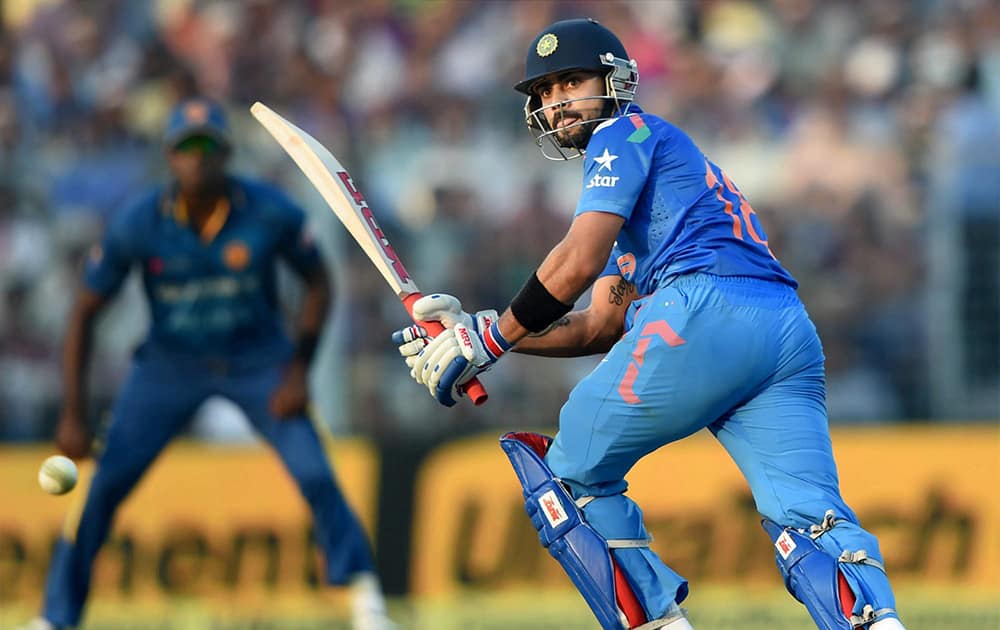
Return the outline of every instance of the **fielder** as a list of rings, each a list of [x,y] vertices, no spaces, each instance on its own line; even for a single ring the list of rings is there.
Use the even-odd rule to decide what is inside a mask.
[[[136,352],[128,379],[117,397],[79,522],[66,523],[49,568],[42,616],[25,627],[40,630],[78,625],[89,591],[93,560],[108,534],[116,510],[168,442],[185,428],[198,406],[212,395],[222,395],[240,406],[258,433],[276,450],[310,507],[325,560],[325,577],[330,584],[353,585],[354,627],[368,630],[390,627],[369,544],[361,526],[338,488],[317,431],[306,415],[308,368],[321,333],[330,298],[329,282],[321,256],[305,229],[305,214],[282,194],[265,183],[228,175],[225,168],[232,146],[222,109],[210,101],[195,98],[177,105],[168,122],[164,147],[174,181],[153,189],[137,203],[114,218],[100,246],[91,252],[67,330],[64,354],[65,393],[55,441],[65,454],[78,459],[92,452],[84,411],[87,360],[95,317],[118,291],[133,265],[140,267],[152,321],[148,336]],[[294,345],[284,332],[276,287],[277,261],[284,260],[303,280],[306,288]]]
[[[500,440],[524,488],[527,510],[543,544],[563,566],[605,629],[691,629],[679,605],[688,594],[688,583],[651,551],[640,508],[625,495],[625,474],[647,453],[706,428],[722,443],[747,478],[786,585],[822,630],[898,630],[902,627],[877,540],[863,528],[840,494],[825,408],[824,359],[817,333],[796,293],[797,283],[771,253],[765,232],[752,207],[726,173],[708,159],[682,131],[662,118],[644,112],[634,101],[638,80],[637,68],[616,36],[592,19],[557,21],[539,34],[528,48],[525,79],[514,87],[527,96],[526,121],[544,155],[555,160],[583,157],[583,188],[572,225],[498,319],[495,310],[468,315],[451,295],[431,295],[415,303],[415,318],[442,321],[450,330],[431,340],[416,326],[394,334],[414,378],[445,406],[455,404],[461,383],[489,368],[509,350],[556,357],[607,353],[599,366],[576,386],[562,409],[556,437],[510,432]],[[573,304],[592,285],[592,303],[586,310],[570,312]]]

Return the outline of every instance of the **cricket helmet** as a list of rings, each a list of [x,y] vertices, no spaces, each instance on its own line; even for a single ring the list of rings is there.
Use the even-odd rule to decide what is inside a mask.
[[[554,135],[558,132],[550,127],[545,116],[546,110],[563,106],[567,101],[542,107],[540,99],[532,88],[545,76],[576,70],[589,70],[605,76],[605,95],[594,97],[606,101],[604,117],[596,120],[582,121],[576,125],[588,125],[591,130],[602,121],[621,115],[635,96],[638,84],[638,74],[636,62],[630,58],[624,46],[615,34],[592,18],[581,18],[560,21],[551,24],[535,37],[528,49],[525,64],[525,78],[514,86],[516,90],[526,95],[525,114],[526,122],[543,154],[550,159],[570,159],[583,155],[585,146],[563,147]],[[543,142],[546,138],[556,150],[556,156],[548,154]]]

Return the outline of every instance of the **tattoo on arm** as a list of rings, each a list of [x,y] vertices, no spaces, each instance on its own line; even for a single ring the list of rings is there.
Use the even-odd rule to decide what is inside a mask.
[[[635,285],[630,283],[622,277],[617,284],[610,287],[608,298],[609,303],[620,306],[635,293]]]
[[[551,324],[544,330],[536,333],[530,333],[526,336],[533,337],[540,337],[545,335],[557,328],[568,326],[570,323],[570,317],[566,315]]]

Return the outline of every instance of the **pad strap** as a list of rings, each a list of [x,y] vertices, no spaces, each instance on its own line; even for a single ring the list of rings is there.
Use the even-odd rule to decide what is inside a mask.
[[[835,518],[835,514],[833,510],[827,510],[821,523],[817,525],[811,525],[809,529],[810,537],[814,539],[814,540],[835,527],[839,520]]]
[[[871,605],[865,605],[860,615],[852,615],[850,621],[855,628],[870,624],[887,615],[895,613],[895,610],[888,608],[880,609],[876,611]]]
[[[607,539],[607,544],[609,548],[646,548],[650,547],[653,537],[648,537],[641,539]],[[581,510],[596,498],[593,496],[584,496],[575,500],[575,505]]]
[[[652,538],[646,538],[644,539],[607,539],[606,541],[608,548],[648,548],[652,542]]]
[[[838,562],[845,563],[863,564],[876,567],[884,573],[885,571],[884,565],[880,562],[869,557],[865,550],[860,550],[853,552],[845,549],[838,558]]]

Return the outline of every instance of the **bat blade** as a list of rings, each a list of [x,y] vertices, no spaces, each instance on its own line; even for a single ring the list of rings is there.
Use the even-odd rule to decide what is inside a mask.
[[[331,209],[369,258],[400,299],[419,291],[382,231],[370,209],[345,168],[340,163],[321,143],[262,103],[258,102],[251,107],[251,113],[277,141],[318,191]]]
[[[412,318],[412,305],[422,295],[378,224],[370,208],[347,171],[329,150],[311,136],[259,101],[250,107],[251,114],[276,140],[321,195],[325,202],[356,241],[402,302]],[[478,379],[473,379],[462,387],[476,405],[482,404],[489,397]],[[430,334],[436,336],[445,330],[439,322],[419,322]]]

